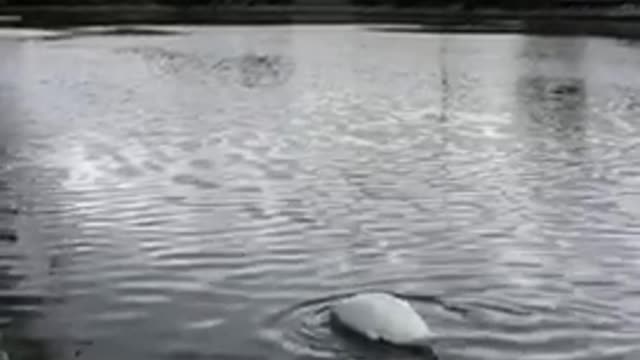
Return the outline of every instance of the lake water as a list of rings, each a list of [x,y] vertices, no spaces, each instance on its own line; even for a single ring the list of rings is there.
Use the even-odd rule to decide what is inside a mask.
[[[441,360],[640,359],[640,45],[613,39],[392,32],[357,26],[296,26],[292,27],[184,27],[171,34],[149,34],[4,35],[0,40],[0,343],[8,359],[174,360],[195,359],[419,359],[415,354],[362,342],[334,331],[327,322],[327,306],[346,294],[371,289],[392,291],[407,298],[444,339],[432,349]]]

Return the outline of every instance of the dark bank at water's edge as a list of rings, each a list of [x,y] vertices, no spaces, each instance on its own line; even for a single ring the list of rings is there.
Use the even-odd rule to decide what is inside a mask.
[[[101,6],[53,7],[0,7],[0,17],[15,16],[14,20],[0,23],[5,26],[40,27],[60,27],[94,25],[153,24],[326,24],[377,23],[411,25],[411,29],[399,28],[395,30],[465,32],[512,32],[571,35],[595,35],[629,37],[640,37],[640,15],[633,12],[621,13],[579,10],[521,11],[477,10],[469,12],[455,10],[375,7],[256,6],[252,7],[192,7],[180,8],[161,6]]]

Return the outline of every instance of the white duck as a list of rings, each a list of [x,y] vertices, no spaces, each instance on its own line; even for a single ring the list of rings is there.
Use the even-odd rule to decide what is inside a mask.
[[[424,320],[407,301],[387,293],[376,292],[358,294],[338,301],[331,307],[331,314],[341,325],[374,341],[381,341],[403,346],[423,346],[434,336]]]

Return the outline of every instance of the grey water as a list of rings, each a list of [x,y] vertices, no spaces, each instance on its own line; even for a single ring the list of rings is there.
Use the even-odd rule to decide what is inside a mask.
[[[180,27],[166,33],[87,32],[62,36],[5,35],[0,38],[0,345],[4,359],[170,359],[418,359],[417,355],[360,343],[331,329],[326,310],[333,300],[352,292],[371,289],[391,291],[406,297],[444,340],[432,349],[440,360],[640,359],[640,45],[611,38],[392,32],[364,26],[308,26],[230,27]]]

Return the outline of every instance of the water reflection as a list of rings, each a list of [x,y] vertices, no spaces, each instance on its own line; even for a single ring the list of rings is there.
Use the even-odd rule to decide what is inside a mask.
[[[0,190],[0,330],[2,337],[0,344],[0,354],[8,359],[44,359],[49,358],[47,349],[48,345],[45,340],[37,339],[33,336],[33,320],[38,319],[42,314],[42,308],[45,303],[45,298],[36,291],[30,290],[28,284],[30,280],[25,265],[29,258],[24,255],[25,245],[19,234],[21,212],[16,208],[15,201],[14,184],[6,183]],[[0,174],[0,181],[9,180],[5,171]]]
[[[523,73],[517,82],[518,103],[520,122],[526,130],[526,154],[537,168],[531,170],[548,177],[545,183],[551,185],[555,183],[554,179],[560,174],[572,173],[575,168],[584,168],[589,161],[589,124],[592,120],[588,107],[588,91],[584,73],[582,69],[586,45],[584,39],[558,39],[542,42],[538,39],[525,39],[523,46],[522,53],[525,58]]]
[[[578,151],[584,146],[587,118],[586,107],[587,91],[582,66],[584,57],[585,41],[580,39],[552,40],[542,43],[536,40],[526,39],[523,46],[523,55],[526,59],[525,63],[527,67],[517,85],[520,100],[519,105],[523,111],[522,115],[538,130],[546,133],[550,136],[562,147],[568,147]],[[553,61],[545,61],[547,57],[552,57]]]
[[[443,35],[439,40],[440,44],[440,48],[438,54],[438,58],[440,66],[441,86],[441,106],[440,121],[444,122],[447,121],[448,113],[449,109],[450,93],[449,95],[450,89],[449,78],[447,66],[448,59],[447,56],[448,49],[447,45],[448,43],[448,39],[446,35]]]
[[[42,311],[46,298],[37,290],[31,288],[29,249],[28,239],[25,239],[24,224],[24,215],[20,206],[20,184],[29,179],[21,174],[19,150],[25,129],[25,117],[24,100],[20,95],[20,80],[25,71],[23,66],[28,45],[18,40],[4,39],[0,41],[0,115],[0,180],[0,331],[2,335],[0,343],[0,356],[4,359],[16,359],[39,360],[51,358],[50,344],[45,340],[35,337],[33,331],[34,321],[42,316]]]
[[[526,142],[519,159],[520,182],[527,191],[528,201],[522,214],[523,224],[517,233],[520,244],[513,255],[528,280],[526,286],[546,290],[549,296],[543,303],[558,314],[576,319],[582,329],[589,332],[608,331],[622,331],[626,326],[619,313],[607,303],[610,297],[601,295],[602,289],[617,284],[616,270],[608,271],[603,269],[601,256],[605,251],[617,258],[599,238],[612,229],[624,232],[618,213],[607,189],[612,183],[600,169],[606,160],[601,154],[609,152],[608,146],[602,143],[603,134],[592,130],[595,124],[602,120],[590,107],[590,99],[603,90],[589,88],[588,73],[584,71],[587,44],[584,39],[561,39],[546,40],[528,39],[523,49],[526,65],[516,90],[520,94],[519,109],[519,120],[524,128],[522,138]],[[609,319],[606,326],[600,328],[593,320],[584,317],[585,307],[601,308],[603,317]],[[525,296],[534,297],[528,290]]]

